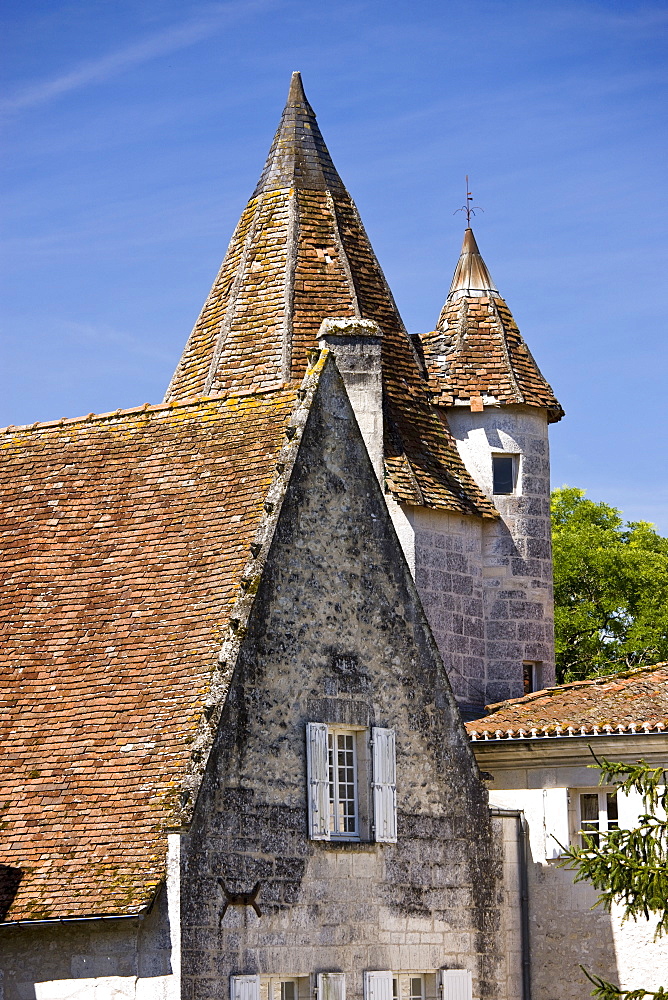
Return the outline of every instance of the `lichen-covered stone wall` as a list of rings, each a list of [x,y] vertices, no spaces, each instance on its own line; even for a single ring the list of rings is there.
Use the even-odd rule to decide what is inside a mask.
[[[231,685],[189,833],[182,838],[182,928],[183,995],[186,1000],[225,1000],[231,974],[309,975],[321,971],[346,972],[348,998],[361,998],[364,970],[432,971],[445,966],[471,969],[476,998],[509,997],[504,922],[503,850],[492,829],[486,796],[446,676],[337,372],[325,372],[311,412]],[[395,728],[397,741],[398,842],[394,844],[321,842],[307,839],[305,728],[308,721]],[[259,917],[250,906],[230,905],[223,917],[224,889],[233,895],[249,893],[258,885]],[[369,779],[361,769],[361,786]]]

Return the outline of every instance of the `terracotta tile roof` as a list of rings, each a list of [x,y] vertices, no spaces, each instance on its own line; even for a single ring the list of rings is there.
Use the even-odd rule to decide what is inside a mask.
[[[6,920],[138,912],[149,901],[164,872],[166,827],[180,823],[181,808],[198,781],[189,759],[194,745],[208,744],[202,712],[214,675],[219,697],[225,695],[225,677],[218,676],[218,653],[237,623],[229,618],[249,603],[242,584],[245,566],[259,567],[279,502],[266,503],[290,472],[276,461],[298,447],[298,436],[285,428],[304,412],[326,355],[325,351],[310,377],[310,396],[291,387],[233,397],[206,399],[6,430],[0,437],[3,546],[1,604],[2,658],[0,696],[3,753],[0,761],[1,863],[22,871],[22,882]]]
[[[470,229],[466,233],[462,252],[450,292],[442,311],[435,331],[420,336],[435,402],[447,407],[477,399],[490,404],[522,404],[546,408],[550,422],[558,421],[564,413],[551,388],[542,375],[519,331],[508,306],[495,289]]]
[[[405,503],[439,507],[461,513],[495,517],[497,511],[467,473],[448,430],[431,404],[426,378],[352,200],[335,169],[312,110],[304,94],[299,74],[294,74],[284,112],[261,179],[237,226],[219,273],[192,332],[165,398],[178,399],[213,392],[236,392],[269,388],[302,378],[309,350],[315,347],[321,322],[326,317],[359,317],[376,321],[383,331],[382,345],[388,485],[395,497]]]
[[[488,716],[466,723],[466,727],[472,739],[514,739],[541,736],[572,736],[661,732],[668,728],[668,662],[620,674],[567,684],[529,694],[521,698],[487,706]]]

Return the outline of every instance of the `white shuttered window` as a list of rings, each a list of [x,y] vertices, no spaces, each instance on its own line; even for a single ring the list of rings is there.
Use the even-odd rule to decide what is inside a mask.
[[[396,743],[395,730],[375,727],[372,730],[373,752],[372,756],[373,778],[373,802],[375,837],[376,842],[397,843],[396,776]]]
[[[370,971],[364,973],[364,1000],[393,1000],[393,973],[390,971]]]
[[[260,1000],[260,979],[259,975],[248,975],[244,976],[230,976],[230,992],[231,1000]]]
[[[442,1000],[471,1000],[472,996],[472,979],[471,974],[468,970],[452,969],[444,969],[439,971],[439,983]]]
[[[330,840],[330,803],[328,747],[328,726],[322,723],[307,723],[306,731],[308,797],[309,835],[311,839],[322,840]]]
[[[345,973],[319,973],[317,976],[317,996],[318,1000],[346,1000],[346,994]]]

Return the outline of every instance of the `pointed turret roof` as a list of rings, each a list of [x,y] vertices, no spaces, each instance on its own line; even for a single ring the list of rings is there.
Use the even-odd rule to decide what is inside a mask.
[[[469,403],[473,406],[521,404],[546,408],[549,422],[559,421],[564,412],[538,367],[521,335],[509,308],[495,287],[471,229],[466,229],[462,248],[448,296],[441,312],[436,329],[420,337],[435,403],[446,406]]]
[[[461,253],[449,291],[448,299],[458,298],[464,295],[498,295],[498,291],[493,283],[488,269],[479,251],[472,229],[468,227],[465,231]]]
[[[196,396],[270,389],[300,381],[307,367],[307,352],[315,347],[321,322],[325,317],[354,317],[373,320],[381,327],[386,471],[388,485],[395,497],[403,502],[494,516],[494,509],[466,472],[446,425],[431,403],[425,372],[408,336],[354,204],[337,173],[303,89],[299,73],[292,75],[288,99],[261,178],[238,224],[219,273],[194,328],[166,395],[168,401]]]
[[[290,187],[306,190],[346,190],[336,170],[317,123],[316,116],[305,95],[300,72],[293,72],[287,101],[264,168],[253,195],[255,197],[264,192]]]

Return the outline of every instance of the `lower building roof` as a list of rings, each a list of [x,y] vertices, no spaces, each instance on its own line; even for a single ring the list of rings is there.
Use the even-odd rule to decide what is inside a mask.
[[[472,740],[500,740],[555,737],[663,732],[668,726],[668,663],[661,663],[653,666],[566,684],[535,692],[522,697],[487,706],[487,716],[465,724]]]

